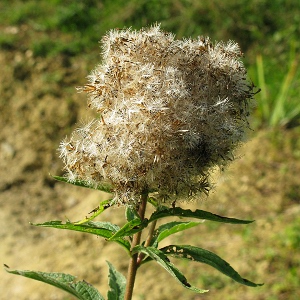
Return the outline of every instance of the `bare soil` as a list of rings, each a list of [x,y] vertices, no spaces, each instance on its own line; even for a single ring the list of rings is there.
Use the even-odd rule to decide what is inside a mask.
[[[116,245],[95,237],[80,233],[32,226],[29,222],[37,223],[52,220],[64,220],[68,218],[74,221],[83,218],[107,195],[54,181],[49,174],[62,175],[62,165],[56,150],[60,141],[75,128],[75,123],[92,115],[86,108],[86,100],[84,95],[76,93],[74,86],[83,84],[90,68],[89,63],[63,56],[46,59],[33,57],[31,51],[1,51],[0,56],[1,71],[0,76],[0,126],[1,130],[0,141],[0,233],[1,241],[0,252],[1,262],[13,269],[26,269],[49,272],[61,272],[77,275],[79,280],[83,279],[99,288],[106,296],[108,267],[105,261],[109,259],[125,276],[128,260],[127,254]],[[195,264],[179,263],[180,269],[184,271],[191,283],[201,288],[207,288],[211,290],[207,295],[196,295],[184,289],[165,271],[153,263],[141,268],[136,285],[134,300],[203,299],[298,299],[300,295],[290,277],[282,275],[289,269],[294,268],[295,278],[299,278],[299,262],[289,257],[290,245],[284,245],[287,226],[294,222],[300,211],[299,184],[300,163],[299,130],[295,129],[288,132],[260,132],[240,150],[241,155],[224,174],[218,175],[216,191],[207,199],[202,199],[188,207],[203,209],[222,215],[240,218],[255,219],[257,223],[245,226],[217,225],[206,223],[183,234],[179,234],[166,242],[184,244],[189,243],[215,252],[231,263],[244,277],[257,282],[266,282],[264,287],[255,289],[238,285],[209,267]],[[74,299],[66,293],[37,281],[9,274],[1,270],[0,299],[36,300],[41,299]],[[108,210],[101,219],[121,224],[125,212],[121,208]]]

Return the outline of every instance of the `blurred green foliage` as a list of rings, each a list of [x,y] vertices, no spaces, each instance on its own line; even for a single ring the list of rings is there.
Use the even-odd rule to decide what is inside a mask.
[[[288,49],[291,42],[297,43],[295,48],[299,49],[300,23],[300,2],[296,0],[243,0],[239,1],[231,0],[218,1],[169,0],[162,1],[156,0],[132,0],[126,1],[116,0],[112,1],[108,0],[44,0],[12,1],[2,0],[0,7],[0,17],[3,25],[18,25],[27,24],[32,30],[45,32],[56,31],[63,33],[72,33],[74,42],[77,38],[85,38],[84,48],[94,47],[94,41],[99,40],[104,33],[111,28],[129,26],[136,28],[159,22],[164,29],[176,33],[178,37],[187,36],[208,35],[213,39],[221,40],[234,39],[240,44],[244,52],[254,47],[260,47],[264,49],[263,54],[268,54],[276,52],[283,54]]]
[[[98,42],[108,29],[128,27],[138,28],[152,24],[156,22],[161,23],[163,29],[176,33],[177,37],[189,36],[194,37],[201,35],[210,36],[212,40],[236,40],[241,46],[242,50],[245,54],[245,63],[250,69],[250,78],[263,90],[257,98],[258,102],[256,117],[256,125],[261,127],[292,126],[298,125],[299,113],[299,106],[295,108],[298,99],[300,80],[298,61],[300,49],[300,0],[207,0],[203,1],[189,0],[130,0],[126,1],[116,0],[29,0],[25,1],[17,0],[2,0],[0,4],[0,24],[2,28],[0,35],[0,48],[10,50],[14,49],[24,51],[30,49],[36,57],[54,56],[60,54],[73,56],[99,52],[99,46]],[[19,28],[14,34],[12,28]],[[291,52],[295,55],[291,59]]]
[[[294,222],[288,225],[284,230],[284,231],[281,236],[281,240],[284,245],[285,246],[292,250],[295,250],[300,249],[300,217],[297,217]]]
[[[256,61],[256,66],[257,76],[257,84],[261,89],[261,93],[257,96],[258,100],[258,108],[257,112],[259,124],[260,126],[264,126],[272,128],[277,127],[285,127],[287,128],[299,125],[300,115],[300,104],[297,91],[299,92],[295,86],[299,84],[299,68],[298,57],[293,56],[289,61],[288,69],[283,78],[279,81],[281,85],[272,87],[270,85],[266,83],[265,73],[265,69],[262,56],[258,54]]]

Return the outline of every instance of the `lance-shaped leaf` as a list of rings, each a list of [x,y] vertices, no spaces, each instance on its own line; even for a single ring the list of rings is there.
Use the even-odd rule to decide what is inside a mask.
[[[114,191],[112,187],[109,184],[105,183],[100,184],[96,185],[86,181],[81,180],[77,180],[71,181],[67,179],[69,178],[58,176],[52,176],[51,174],[51,177],[58,181],[65,182],[76,186],[83,187],[91,189],[99,190],[108,193],[113,193]]]
[[[151,197],[149,197],[148,196],[147,201],[151,204],[156,208],[159,207],[159,203],[158,202],[155,198]],[[168,207],[162,206],[166,208]]]
[[[129,206],[127,206],[125,210],[125,216],[128,222],[131,221],[136,218],[139,218],[138,212],[133,208]]]
[[[158,249],[153,247],[144,247],[140,245],[134,247],[132,251],[133,254],[138,253],[143,253],[148,256],[159,264],[168,272],[182,285],[186,288],[193,291],[197,293],[204,293],[208,291],[209,290],[205,290],[199,289],[193,286],[191,286],[190,282],[189,284],[185,276],[172,264],[164,253]]]
[[[89,214],[93,214],[92,215],[88,217],[86,215],[85,219],[82,220],[74,223],[75,224],[82,224],[92,220],[99,215],[105,210],[110,207],[111,207],[111,200],[105,200],[100,203],[99,206],[92,210]]]
[[[104,297],[91,285],[85,281],[75,281],[76,277],[68,274],[60,273],[49,273],[33,271],[25,270],[11,270],[6,268],[6,271],[13,274],[19,275],[43,282],[49,284],[65,291],[73,295],[78,299],[83,300],[104,300]]]
[[[110,238],[110,240],[114,240],[117,238],[128,236],[131,236],[136,233],[141,231],[146,227],[148,226],[148,219],[140,220],[142,219],[136,218],[128,222],[118,231]]]
[[[126,279],[122,274],[117,271],[116,270],[111,263],[107,261],[107,263],[109,267],[109,285],[110,289],[107,294],[108,298],[106,299],[111,300],[124,300],[125,291],[126,285]]]
[[[115,232],[118,232],[119,228],[117,225],[112,224],[108,222],[89,222],[82,224],[75,224],[70,222],[62,223],[62,221],[51,221],[47,222],[38,224],[33,224],[31,225],[42,227],[46,227],[62,229],[66,229],[70,230],[83,232],[92,234],[103,237],[108,240],[113,236]],[[116,239],[112,240],[116,242],[126,249],[127,252],[131,251],[130,250],[130,242],[122,238],[114,238]]]
[[[176,258],[189,260],[192,261],[204,263],[209,265],[236,281],[242,284],[253,287],[261,286],[263,284],[257,284],[241,277],[230,265],[229,263],[224,260],[214,253],[204,249],[188,245],[170,245],[161,249],[160,250],[167,255],[169,255]]]
[[[152,246],[157,247],[158,243],[167,237],[178,232],[186,230],[193,227],[197,226],[203,222],[194,222],[190,221],[184,222],[179,222],[173,221],[175,222],[171,222],[164,224],[156,229],[154,237],[152,241]]]
[[[149,223],[153,221],[161,218],[174,216],[192,218],[207,220],[225,223],[238,224],[247,224],[252,222],[254,221],[246,220],[242,220],[233,218],[223,217],[206,211],[200,210],[198,210],[192,211],[188,209],[183,209],[179,207],[174,207],[176,208],[165,208],[161,210],[155,211],[151,216],[149,220]]]

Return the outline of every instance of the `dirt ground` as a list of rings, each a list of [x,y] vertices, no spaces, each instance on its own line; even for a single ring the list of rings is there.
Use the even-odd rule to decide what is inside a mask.
[[[56,150],[60,141],[75,128],[75,123],[88,117],[85,95],[77,94],[74,87],[84,83],[90,66],[67,57],[58,57],[46,60],[33,58],[31,51],[10,52],[0,52],[0,64],[2,68],[0,75],[0,125],[1,129],[0,142],[0,235],[1,239],[0,252],[1,262],[13,269],[26,269],[50,272],[64,272],[77,276],[96,286],[105,296],[107,289],[107,259],[126,276],[127,254],[116,245],[86,234],[31,226],[29,222],[37,223],[50,220],[81,219],[98,204],[99,200],[107,196],[96,191],[78,188],[52,180],[49,174],[62,175],[62,165]],[[135,300],[202,299],[222,299],[227,292],[227,299],[296,299],[300,292],[289,287],[289,298],[284,298],[287,291],[280,291],[275,298],[270,298],[273,291],[271,287],[279,281],[280,271],[272,269],[273,258],[265,251],[273,241],[285,225],[295,219],[300,210],[298,175],[300,170],[298,135],[282,133],[274,139],[267,133],[260,133],[241,149],[241,156],[224,175],[218,177],[218,187],[211,197],[192,205],[197,208],[232,217],[256,219],[256,223],[246,229],[226,226],[208,227],[202,226],[189,230],[188,234],[176,235],[171,242],[184,244],[190,240],[195,244],[216,252],[225,258],[243,275],[256,282],[267,282],[267,287],[255,289],[243,287],[228,280],[222,283],[218,278],[223,276],[214,271],[210,273],[211,268],[194,265],[181,264],[193,284],[201,288],[211,288],[210,294],[197,296],[181,287],[163,270],[153,264],[141,271],[137,278]],[[1,270],[0,298],[4,300],[74,299],[64,292],[39,282],[9,274]],[[103,214],[102,220],[120,223],[124,213],[123,209],[112,209]],[[277,259],[287,260],[284,253],[277,253]],[[198,276],[199,272],[208,276],[207,281]],[[293,196],[287,196],[293,190]],[[276,252],[276,244],[272,249]]]

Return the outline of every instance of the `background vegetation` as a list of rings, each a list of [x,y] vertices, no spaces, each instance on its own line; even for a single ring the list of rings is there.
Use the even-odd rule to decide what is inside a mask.
[[[61,170],[55,150],[63,137],[70,132],[76,122],[86,115],[84,97],[75,95],[74,86],[84,84],[86,75],[99,61],[99,40],[108,29],[128,27],[137,28],[158,22],[165,30],[175,32],[177,37],[207,35],[213,40],[236,40],[241,46],[251,80],[263,90],[258,94],[252,125],[254,131],[251,142],[244,152],[253,151],[229,172],[230,180],[222,183],[210,200],[201,204],[211,211],[225,215],[232,214],[240,218],[257,218],[257,225],[242,229],[213,226],[203,227],[203,236],[215,238],[222,233],[222,237],[211,244],[211,249],[229,261],[234,261],[236,256],[241,257],[234,266],[241,269],[251,262],[251,269],[243,269],[249,279],[265,282],[265,286],[257,289],[243,288],[201,266],[196,266],[189,270],[195,284],[213,290],[212,296],[200,296],[207,299],[300,299],[300,275],[300,224],[299,214],[300,202],[299,161],[300,155],[299,138],[300,103],[299,99],[300,83],[299,53],[300,47],[300,2],[296,0],[207,0],[203,1],[189,0],[113,0],[47,0],[34,1],[2,0],[0,4],[1,92],[0,104],[2,132],[1,137],[1,150],[5,158],[1,164],[3,180],[0,186],[2,194],[0,206],[8,199],[18,207],[23,204],[22,213],[28,209],[33,217],[35,210],[42,211],[49,206],[49,202],[31,202],[34,197],[39,198],[42,192],[34,194],[28,192],[28,200],[19,200],[21,184],[37,183],[32,174],[39,174],[39,184],[36,188],[45,191],[44,187],[52,191],[56,185],[47,177],[49,172],[59,175]],[[155,295],[150,299],[174,299],[170,290],[166,290],[166,296]],[[182,299],[200,299],[191,294],[182,294]],[[147,299],[140,287],[138,299]],[[25,294],[17,299],[35,299]],[[194,232],[193,239],[199,240],[199,232]],[[60,207],[57,212],[65,212],[66,207]],[[28,148],[32,150],[24,162]],[[17,213],[12,210],[9,220]],[[14,169],[15,164],[23,167]],[[232,248],[236,254],[231,257]],[[13,257],[18,261],[17,252]],[[40,271],[56,271],[44,269]],[[151,283],[151,277],[146,279]]]
[[[128,27],[138,28],[157,22],[161,23],[164,29],[176,33],[177,37],[207,35],[213,40],[225,40],[232,39],[238,42],[245,54],[245,62],[250,68],[251,79],[262,88],[263,92],[257,97],[265,102],[258,101],[258,125],[269,126],[293,126],[299,117],[300,111],[299,105],[297,100],[299,83],[299,70],[298,66],[300,41],[300,3],[296,0],[243,0],[239,1],[231,0],[220,1],[170,0],[161,1],[157,0],[106,1],[90,0],[83,1],[61,0],[37,1],[32,0],[24,1],[12,1],[2,0],[0,18],[3,26],[16,26],[27,30],[28,36],[24,40],[24,35],[16,34],[8,30],[3,30],[0,37],[0,46],[6,50],[31,50],[35,57],[46,57],[60,55],[84,57],[94,55],[99,51],[97,43],[102,35],[109,29]]]

